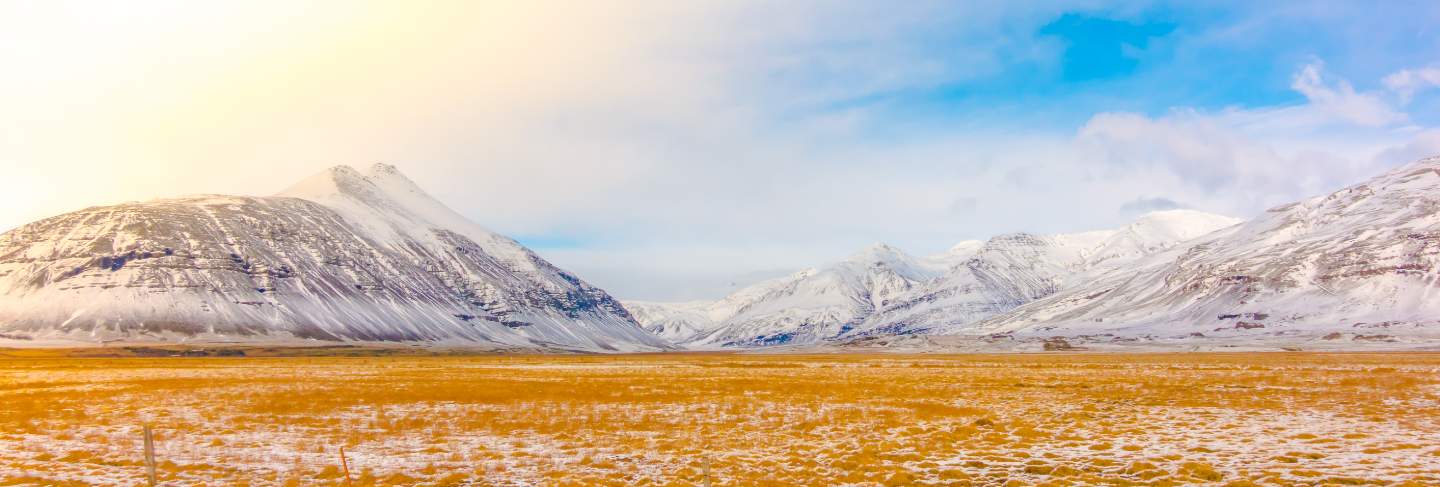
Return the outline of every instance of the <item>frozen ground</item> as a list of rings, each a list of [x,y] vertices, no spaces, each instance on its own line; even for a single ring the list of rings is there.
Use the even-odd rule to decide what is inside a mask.
[[[62,358],[60,351],[30,352],[24,357],[0,358],[0,477],[13,484],[140,484],[143,480],[140,427],[147,422],[156,429],[161,481],[170,485],[214,484],[301,485],[343,483],[339,448],[344,446],[355,483],[447,485],[699,485],[708,474],[715,485],[811,485],[1248,484],[1440,484],[1440,354],[1244,354],[790,355],[533,356],[529,357]]]

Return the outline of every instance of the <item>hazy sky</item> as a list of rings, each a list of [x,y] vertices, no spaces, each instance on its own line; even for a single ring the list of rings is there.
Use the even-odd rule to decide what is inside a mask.
[[[1440,151],[1440,2],[1183,2],[1179,3],[843,1],[469,2],[0,2],[0,228],[91,205],[192,193],[269,194],[329,165],[389,162],[474,221],[517,238],[551,260],[625,299],[712,298],[757,279],[835,260],[879,240],[919,253],[937,252],[960,240],[1016,231],[1055,232],[1115,227],[1145,211],[1183,206],[1245,218],[1274,205],[1353,183],[1398,163]]]

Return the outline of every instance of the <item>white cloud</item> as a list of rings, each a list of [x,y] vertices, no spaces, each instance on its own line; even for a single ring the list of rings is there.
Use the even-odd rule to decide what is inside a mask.
[[[1368,175],[1363,169],[1357,168],[1353,159],[1336,155],[1337,151],[1314,141],[1272,141],[1231,123],[1228,114],[1208,114],[1185,110],[1154,118],[1136,114],[1112,113],[1096,115],[1080,130],[1076,140],[1081,155],[1096,163],[1107,177],[1132,179],[1148,170],[1154,173],[1147,178],[1157,182],[1166,181],[1175,186],[1167,193],[1181,195],[1200,209],[1243,216],[1264,208],[1323,192]],[[1144,188],[1144,177],[1136,185]]]
[[[1406,121],[1409,117],[1396,110],[1376,93],[1357,93],[1348,81],[1339,80],[1333,84],[1327,84],[1322,75],[1323,63],[1317,61],[1303,67],[1294,77],[1291,87],[1305,96],[1309,102],[1309,107],[1320,115],[1342,122],[1365,126],[1383,126]]]
[[[1076,133],[1077,158],[1093,162],[1105,177],[1137,179],[1138,186],[1155,185],[1198,208],[1243,216],[1263,208],[1326,192],[1365,179],[1398,163],[1440,152],[1440,139],[1435,130],[1418,132],[1394,125],[1409,118],[1376,93],[1357,93],[1346,80],[1325,81],[1320,62],[1301,67],[1294,76],[1293,88],[1308,100],[1302,105],[1246,109],[1234,108],[1213,112],[1179,108],[1157,118],[1135,113],[1103,113],[1095,115]],[[1154,174],[1135,178],[1146,170]]]
[[[1429,88],[1440,86],[1440,68],[1432,67],[1405,69],[1393,73],[1383,78],[1383,84],[1389,89],[1399,95],[1404,102],[1408,102],[1416,93]]]

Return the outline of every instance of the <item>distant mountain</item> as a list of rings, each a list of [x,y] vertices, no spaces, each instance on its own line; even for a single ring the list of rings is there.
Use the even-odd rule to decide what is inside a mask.
[[[1187,245],[1148,257],[1039,301],[955,332],[969,334],[1096,335],[1115,339],[1150,338],[1229,338],[1340,341],[1386,341],[1418,336],[1440,338],[1440,200],[1440,158],[1429,158],[1406,165],[1363,183],[1326,195],[1271,209],[1254,220],[1208,235]]]
[[[843,334],[875,311],[908,292],[916,285],[940,275],[944,268],[936,261],[914,258],[888,245],[876,244],[835,265],[821,269],[809,269],[784,278],[768,281],[740,291],[717,303],[710,316],[719,324],[685,341],[695,346],[745,347],[795,343],[812,343]]]
[[[620,304],[603,291],[546,262],[511,239],[483,229],[433,199],[391,166],[376,164],[365,175],[345,165],[326,170],[273,197],[199,196],[90,208],[25,225],[0,236],[0,337],[17,343],[59,341],[288,341],[305,340],[444,343],[502,348],[616,351],[666,349],[669,343],[644,331]]]
[[[646,311],[636,315],[648,328],[664,330],[664,337],[699,348],[809,344],[871,335],[939,333],[1008,311],[1020,305],[1055,293],[1085,274],[1114,268],[1134,259],[1173,247],[1178,243],[1238,222],[1234,219],[1188,210],[1174,210],[1148,214],[1123,229],[1048,236],[1024,234],[1001,235],[985,242],[966,241],[941,254],[919,258],[879,243],[839,263],[820,269],[808,269],[786,277],[755,284],[714,303],[689,303],[679,306],[656,303],[626,304]]]
[[[1190,210],[1170,210],[1149,213],[1121,229],[1057,235],[1008,234],[992,238],[968,259],[936,279],[927,282],[905,297],[880,310],[849,334],[853,337],[878,334],[947,334],[966,328],[976,321],[1000,314],[1128,265],[1137,259],[1173,248],[1200,236],[1241,222],[1237,219]]]
[[[671,303],[664,303],[637,301],[626,301],[622,304],[647,331],[667,340],[678,343],[685,341],[714,327],[715,323],[709,316],[709,311],[714,302],[702,301]]]

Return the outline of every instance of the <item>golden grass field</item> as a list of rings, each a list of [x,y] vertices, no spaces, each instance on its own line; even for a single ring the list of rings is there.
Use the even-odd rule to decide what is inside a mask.
[[[1314,485],[1337,484],[1440,485],[1440,354],[1254,354],[788,355],[681,354],[602,356],[425,356],[409,353],[365,357],[311,356],[217,358],[73,357],[111,351],[0,351],[0,477],[5,485],[144,484],[141,425],[153,425],[162,485],[344,485],[339,449],[345,448],[354,485],[703,485],[707,476],[714,485]]]

